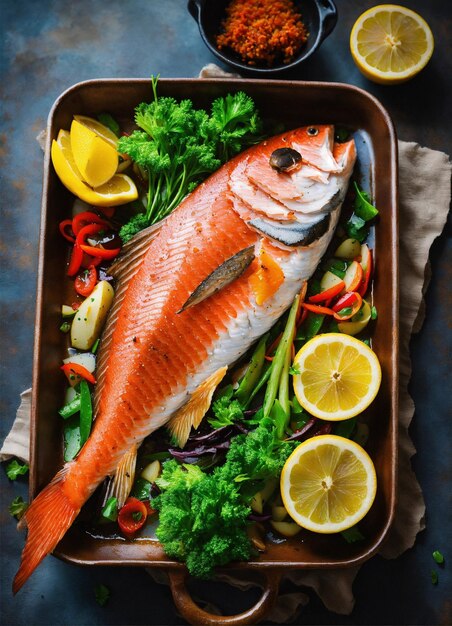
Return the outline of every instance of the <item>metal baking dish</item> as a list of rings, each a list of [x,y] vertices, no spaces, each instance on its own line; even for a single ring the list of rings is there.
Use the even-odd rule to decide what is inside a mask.
[[[378,480],[378,493],[372,509],[360,525],[366,537],[363,542],[348,545],[342,538],[305,532],[283,543],[269,543],[267,551],[249,562],[234,564],[233,568],[244,572],[248,577],[264,577],[264,593],[255,606],[239,616],[225,618],[206,613],[193,602],[185,584],[186,566],[167,558],[157,540],[134,541],[95,539],[74,525],[54,551],[58,557],[69,562],[84,565],[120,565],[162,568],[168,571],[176,607],[189,622],[199,624],[250,624],[264,618],[276,598],[281,574],[288,569],[325,568],[344,568],[362,563],[375,553],[385,537],[394,515],[396,491],[398,393],[398,275],[397,148],[394,128],[387,113],[377,100],[361,89],[344,84],[304,82],[211,79],[161,79],[158,93],[178,98],[191,98],[197,106],[209,107],[212,100],[231,91],[244,90],[253,97],[265,118],[284,124],[287,129],[314,123],[332,123],[344,125],[356,131],[358,154],[358,175],[370,191],[381,214],[375,238],[376,272],[372,295],[380,313],[372,342],[380,360],[383,374],[381,390],[367,414],[371,432],[368,448],[375,464]],[[66,248],[57,228],[58,223],[69,215],[73,200],[56,175],[50,162],[50,145],[61,127],[69,129],[73,114],[95,115],[106,110],[121,119],[133,119],[134,108],[138,103],[152,99],[150,81],[142,79],[107,79],[83,82],[72,87],[57,99],[49,115],[42,204],[36,326],[35,331],[31,436],[31,499],[45,486],[62,465],[62,432],[57,410],[62,405],[63,387],[59,367],[65,351],[64,339],[59,329],[61,299],[65,284]]]

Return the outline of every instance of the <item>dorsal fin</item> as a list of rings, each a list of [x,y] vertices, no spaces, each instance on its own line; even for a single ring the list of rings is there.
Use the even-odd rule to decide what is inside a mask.
[[[136,274],[152,242],[160,231],[165,219],[158,223],[149,227],[138,233],[123,246],[121,254],[109,269],[109,273],[116,279],[115,297],[102,333],[97,359],[96,376],[98,382],[95,389],[94,406],[95,415],[97,414],[106,371],[108,364],[108,353],[117,318],[130,281]]]

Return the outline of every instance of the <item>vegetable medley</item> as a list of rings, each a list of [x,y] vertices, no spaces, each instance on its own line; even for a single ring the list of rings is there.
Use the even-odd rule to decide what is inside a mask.
[[[191,431],[186,442],[164,427],[144,441],[138,453],[137,467],[128,484],[129,497],[122,503],[109,484],[100,488],[100,506],[94,513],[92,522],[132,540],[150,519],[158,519],[157,536],[169,556],[186,562],[190,573],[203,577],[211,575],[214,567],[235,560],[244,560],[265,549],[265,539],[270,531],[283,538],[295,535],[302,529],[288,517],[280,496],[278,484],[282,468],[292,451],[309,437],[332,433],[365,444],[368,428],[355,417],[339,422],[323,421],[306,412],[293,392],[292,378],[300,374],[294,361],[295,353],[318,333],[335,332],[357,337],[369,345],[372,324],[378,315],[371,299],[371,281],[374,265],[373,253],[366,241],[371,226],[378,213],[367,195],[355,182],[343,209],[343,217],[330,248],[312,279],[305,283],[290,309],[227,375],[215,391],[212,403],[197,429]],[[64,460],[74,459],[89,436],[94,418],[91,397],[96,380],[96,353],[104,321],[114,297],[114,282],[108,268],[123,246],[135,233],[167,216],[195,186],[235,154],[263,138],[263,126],[253,101],[242,92],[214,100],[210,114],[194,107],[192,102],[159,97],[153,80],[154,100],[137,106],[135,120],[139,129],[118,138],[118,151],[131,169],[145,202],[134,201],[120,211],[84,205],[58,226],[70,250],[67,273],[75,292],[73,304],[63,303],[61,329],[70,339],[69,353],[61,368],[68,381],[65,402],[59,412],[64,422]],[[119,124],[107,112],[98,119],[116,134],[120,134]],[[353,541],[363,538],[358,529],[344,533],[344,540]]]

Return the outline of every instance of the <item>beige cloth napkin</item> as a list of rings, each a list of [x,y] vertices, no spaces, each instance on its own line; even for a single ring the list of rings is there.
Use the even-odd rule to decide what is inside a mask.
[[[418,532],[424,528],[425,504],[420,486],[411,467],[411,458],[416,451],[408,433],[408,428],[414,413],[414,404],[407,390],[411,369],[409,343],[411,334],[419,330],[423,322],[425,305],[423,295],[427,286],[428,260],[429,250],[433,241],[442,231],[446,221],[451,195],[450,187],[451,167],[448,156],[444,153],[421,147],[416,143],[399,141],[399,185],[401,233],[400,239],[400,395],[398,501],[395,520],[386,540],[379,553],[386,558],[395,558],[414,544]],[[268,619],[277,623],[292,622],[300,610],[310,599],[305,590],[314,589],[328,610],[348,615],[354,607],[352,584],[360,568],[331,571],[290,571],[285,576],[302,589],[298,592],[280,595],[274,608]],[[31,399],[31,388],[21,394],[21,401],[14,424],[0,451],[0,462],[14,456],[26,462],[29,457],[29,430]],[[213,77],[230,76],[212,64],[201,71],[200,77]],[[249,588],[251,584],[223,574],[217,578],[243,589]],[[163,572],[148,570],[158,583],[167,583],[167,579]],[[213,612],[218,612],[215,607],[208,607]]]

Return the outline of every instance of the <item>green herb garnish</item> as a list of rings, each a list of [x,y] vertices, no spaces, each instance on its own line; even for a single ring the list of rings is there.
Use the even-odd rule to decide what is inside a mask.
[[[443,554],[440,551],[436,550],[432,553],[432,556],[436,563],[441,565],[442,564],[443,564],[445,559],[444,558]]]
[[[6,467],[6,473],[8,478],[12,481],[16,480],[19,475],[25,475],[29,470],[29,466],[27,463],[21,464],[15,459],[11,460]]]
[[[120,229],[120,236],[125,242],[142,229],[164,218],[204,179],[241,150],[261,140],[261,122],[252,99],[243,92],[217,99],[213,102],[210,115],[202,109],[195,109],[191,100],[177,102],[174,98],[157,96],[157,78],[151,78],[154,100],[150,104],[142,103],[135,109],[135,122],[141,129],[119,139],[118,148],[119,152],[127,154],[141,169],[148,181],[148,195],[146,211],[135,216]]]
[[[9,507],[9,511],[12,516],[19,520],[20,520],[23,515],[27,509],[28,505],[21,496],[17,496],[11,503]]]
[[[101,584],[100,584],[95,587],[95,598],[97,603],[101,606],[105,606],[110,596],[110,591],[105,585]]]

